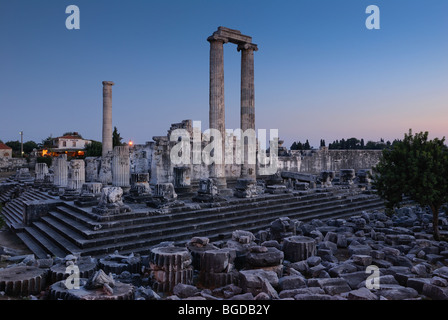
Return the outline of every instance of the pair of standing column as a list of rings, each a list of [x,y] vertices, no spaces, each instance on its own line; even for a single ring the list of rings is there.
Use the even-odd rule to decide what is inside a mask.
[[[211,36],[207,39],[210,43],[210,97],[209,124],[211,129],[216,129],[221,132],[222,142],[222,159],[224,161],[225,142],[225,115],[224,92],[224,69],[223,46],[228,40],[222,37]],[[254,80],[254,53],[257,49],[256,44],[246,43],[242,43],[238,45],[238,51],[242,51],[241,60],[241,129],[243,132],[249,129],[255,130]],[[244,160],[241,169],[241,178],[256,180],[255,164],[249,164],[248,157],[248,147],[246,142],[244,142]],[[221,161],[222,164],[215,164],[210,175],[217,180],[218,188],[226,188],[225,163]]]

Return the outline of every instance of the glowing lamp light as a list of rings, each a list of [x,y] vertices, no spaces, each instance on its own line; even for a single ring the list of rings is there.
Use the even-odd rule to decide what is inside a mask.
[[[131,139],[128,144],[129,144],[130,147],[132,147],[134,143],[133,142]]]

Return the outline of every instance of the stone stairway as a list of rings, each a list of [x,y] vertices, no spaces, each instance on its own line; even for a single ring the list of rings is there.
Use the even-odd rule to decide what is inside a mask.
[[[29,188],[18,196],[18,197],[6,202],[1,212],[5,220],[7,226],[12,229],[20,228],[23,222],[24,201],[49,200],[55,198],[35,189]],[[11,197],[11,193],[16,191],[12,189],[2,194],[2,199],[7,196]],[[18,185],[17,188],[21,188]]]
[[[0,204],[3,204],[7,202],[11,199],[11,196],[15,191],[18,187],[19,185],[20,184],[11,182],[12,183],[4,183],[0,184]]]
[[[133,208],[132,212],[106,217],[100,217],[92,213],[92,208],[78,208],[71,202],[62,201],[38,221],[26,226],[17,234],[38,257],[44,257],[48,254],[55,256],[63,256],[69,253],[78,253],[99,257],[118,250],[121,254],[136,253],[147,254],[150,247],[163,241],[173,241],[179,244],[183,244],[194,236],[207,236],[212,241],[230,238],[233,231],[238,229],[255,232],[267,228],[272,221],[280,217],[287,217],[307,221],[317,218],[321,219],[347,217],[365,210],[384,208],[384,202],[376,196],[363,194],[351,194],[346,191],[330,191],[307,194],[293,193],[272,195],[266,194],[257,198],[243,199],[233,198],[220,206],[210,207],[203,205],[201,209],[188,203],[185,207],[173,208],[166,213],[161,213],[156,210],[141,205]]]

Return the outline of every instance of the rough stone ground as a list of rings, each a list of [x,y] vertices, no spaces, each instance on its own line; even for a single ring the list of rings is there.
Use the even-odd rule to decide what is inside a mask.
[[[0,229],[0,247],[6,247],[11,249],[17,251],[17,253],[21,255],[32,254],[32,253],[28,248],[22,241],[21,239],[17,237],[15,233],[10,230],[5,226],[4,227]],[[8,265],[8,261],[0,261],[0,267],[4,267]]]
[[[98,266],[106,267],[118,287],[123,283],[131,285],[123,295],[138,300],[155,300],[159,299],[178,300],[269,300],[273,299],[300,300],[448,300],[448,241],[434,241],[432,235],[432,215],[422,208],[410,206],[396,210],[395,214],[390,218],[382,211],[362,212],[347,219],[314,220],[306,223],[285,217],[275,220],[269,229],[252,234],[244,231],[235,231],[232,240],[208,243],[208,239],[199,235],[186,244],[192,255],[193,279],[191,283],[175,285],[170,292],[155,292],[155,271],[149,261],[149,256],[123,256],[117,253],[98,261]],[[48,269],[49,274],[60,266],[76,263],[78,258],[71,256],[48,259],[36,259],[31,255],[25,254],[20,244],[4,229],[0,234],[0,255],[3,271],[23,265]],[[221,286],[203,285],[197,259],[203,251],[210,252],[206,261],[221,279],[234,279]],[[47,289],[38,294],[19,297],[29,299],[45,299],[59,297],[62,285],[49,281]],[[299,246],[297,250],[304,250],[299,255],[289,252],[291,246],[283,245],[293,237],[299,240],[302,236],[314,239],[315,245]],[[92,296],[99,298],[116,298],[113,287],[106,286]],[[365,282],[372,283],[372,271],[367,271],[373,265],[378,273],[375,281],[379,282],[379,288],[368,289]],[[446,236],[448,232],[448,221],[445,214],[440,213],[441,234]],[[93,274],[91,260],[84,262],[85,274]],[[305,256],[304,260],[288,261],[289,257]],[[226,249],[237,254],[222,254]],[[0,291],[0,299],[9,299]],[[208,276],[213,275],[209,270],[205,270]],[[174,246],[168,242],[161,246]]]

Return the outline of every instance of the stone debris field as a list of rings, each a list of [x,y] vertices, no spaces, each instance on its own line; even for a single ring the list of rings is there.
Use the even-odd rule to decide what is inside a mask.
[[[117,252],[98,258],[87,256],[68,255],[64,257],[37,258],[33,255],[19,255],[13,250],[4,247],[0,249],[2,263],[7,265],[0,270],[0,291],[3,299],[18,298],[38,299],[129,300],[286,300],[395,300],[448,299],[448,243],[444,241],[434,241],[431,232],[431,215],[418,206],[407,206],[397,210],[390,218],[381,210],[364,211],[345,219],[314,219],[305,223],[299,220],[282,217],[273,221],[268,228],[254,233],[242,230],[235,230],[230,239],[211,242],[209,238],[197,235],[183,245],[172,242],[162,242],[154,246],[144,254],[133,254],[123,255]],[[443,234],[448,228],[448,220],[442,212],[440,219]],[[72,288],[77,283],[73,279],[73,265],[78,269],[78,288]],[[367,271],[368,266],[376,266],[377,274]],[[372,289],[374,283],[379,285]]]

